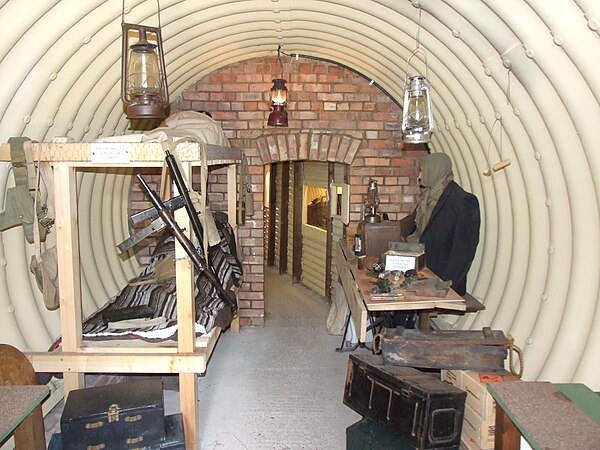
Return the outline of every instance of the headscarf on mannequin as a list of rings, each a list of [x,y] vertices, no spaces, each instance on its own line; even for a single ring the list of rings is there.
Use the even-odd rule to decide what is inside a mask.
[[[418,242],[422,233],[425,228],[440,197],[446,186],[453,180],[452,163],[448,155],[441,153],[425,155],[421,163],[422,170],[420,183],[425,189],[422,193],[421,200],[417,207],[415,220],[417,229],[409,238],[410,242]]]

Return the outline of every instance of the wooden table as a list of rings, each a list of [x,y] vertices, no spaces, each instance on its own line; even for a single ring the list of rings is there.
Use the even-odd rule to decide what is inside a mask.
[[[495,450],[519,450],[522,438],[535,450],[542,449],[587,449],[598,448],[600,441],[600,396],[583,384],[556,384],[545,382],[504,381],[488,383],[487,388],[496,402]]]
[[[0,444],[22,426],[26,427],[31,415],[35,410],[49,394],[49,388],[45,385],[33,385],[29,386],[15,385],[9,385],[5,386],[0,386]],[[43,440],[31,445],[36,445],[36,448],[22,450],[45,450],[45,443]],[[20,450],[19,447],[17,442],[17,450]]]
[[[358,270],[357,261],[349,244],[343,239],[338,242],[335,251],[335,257],[336,265],[350,313],[349,319],[353,321],[358,337],[359,344],[364,344],[369,326],[369,322],[373,323],[372,313],[377,312],[404,311],[418,311],[421,329],[429,329],[429,318],[431,312],[445,311],[464,312],[468,309],[463,298],[450,288],[445,297],[429,297],[417,296],[414,292],[402,291],[402,298],[395,300],[387,301],[373,300],[370,292],[373,286],[372,282],[374,278],[368,276],[366,270]],[[428,278],[436,278],[438,277],[426,267],[423,271]]]

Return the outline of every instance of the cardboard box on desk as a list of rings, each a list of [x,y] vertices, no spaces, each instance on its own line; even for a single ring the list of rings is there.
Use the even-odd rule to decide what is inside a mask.
[[[388,242],[388,251],[384,253],[385,271],[391,271],[398,270],[404,272],[411,269],[420,270],[425,267],[425,248],[424,244],[417,243],[395,242]]]

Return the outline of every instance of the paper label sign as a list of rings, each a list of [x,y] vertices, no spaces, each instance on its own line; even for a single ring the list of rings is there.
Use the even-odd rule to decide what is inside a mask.
[[[131,162],[130,153],[130,145],[127,143],[93,143],[90,145],[91,151],[91,161],[95,164],[127,164]]]
[[[385,258],[385,271],[400,271],[405,272],[412,269],[416,269],[416,258],[412,256],[395,255],[391,255],[387,254]]]

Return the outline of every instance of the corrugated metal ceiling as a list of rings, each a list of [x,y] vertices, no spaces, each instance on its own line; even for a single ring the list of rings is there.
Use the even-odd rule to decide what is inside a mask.
[[[600,225],[599,203],[600,153],[595,148],[600,140],[600,3],[596,0],[465,1],[457,0],[244,0],[161,0],[161,19],[172,99],[197,79],[232,62],[275,54],[279,44],[288,55],[298,53],[332,60],[358,71],[374,81],[400,102],[408,58],[415,47],[418,18],[421,9],[420,45],[427,51],[437,127],[431,149],[451,155],[460,184],[477,194],[484,208],[484,236],[474,269],[475,292],[486,300],[487,310],[466,326],[490,325],[509,331],[526,350],[528,378],[583,382],[600,390],[598,374],[599,317]],[[119,97],[122,0],[43,0],[29,1],[0,0],[3,39],[0,43],[0,137],[3,143],[11,136],[25,135],[40,141],[66,135],[85,141],[127,131]],[[2,308],[15,308],[6,280],[7,273],[21,270],[26,275],[26,249],[15,248],[5,232],[2,237],[4,257]],[[153,0],[125,0],[126,22],[157,25],[157,3]],[[4,326],[3,339],[32,343],[24,331],[27,313]],[[485,178],[483,170],[507,157],[512,163],[509,168]],[[40,326],[52,334],[58,323],[38,312]],[[422,73],[425,68],[421,57],[410,61]],[[3,169],[1,186],[7,189],[7,169]],[[32,306],[41,302],[30,292]],[[23,256],[16,263],[12,251]]]

